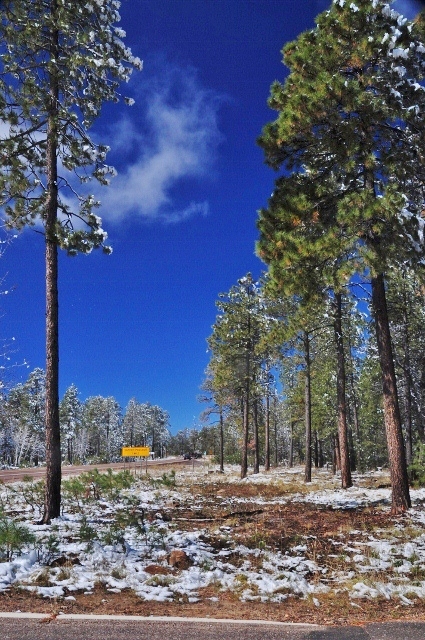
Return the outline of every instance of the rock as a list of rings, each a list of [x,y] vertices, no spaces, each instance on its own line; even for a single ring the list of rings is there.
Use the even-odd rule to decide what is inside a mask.
[[[50,567],[58,567],[76,565],[80,565],[81,563],[77,555],[75,554],[71,554],[68,556],[61,556],[56,558],[52,561],[49,564]]]
[[[167,567],[161,566],[162,565],[151,564],[144,568],[145,572],[151,575],[167,575],[171,573],[171,569]]]
[[[181,550],[173,550],[168,557],[168,563],[169,565],[178,569],[187,569],[194,563],[185,552]]]

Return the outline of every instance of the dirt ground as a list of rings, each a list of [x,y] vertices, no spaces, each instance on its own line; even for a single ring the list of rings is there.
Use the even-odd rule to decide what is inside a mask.
[[[269,548],[283,552],[300,541],[308,547],[307,556],[313,560],[317,557],[326,558],[335,570],[335,563],[344,562],[335,552],[335,544],[352,543],[365,532],[381,531],[401,524],[404,520],[391,518],[388,509],[380,506],[349,510],[337,510],[304,503],[264,504],[264,498],[276,496],[276,485],[234,485],[221,482],[196,485],[193,490],[198,499],[194,501],[186,500],[172,506],[166,516],[178,522],[179,528],[199,528],[201,522],[209,544],[218,549],[222,548],[223,542],[216,534],[218,522],[232,527],[232,540],[252,548]],[[319,607],[315,606],[313,599],[291,595],[282,603],[241,602],[235,593],[222,591],[212,586],[198,591],[199,603],[180,602],[166,603],[144,601],[129,590],[114,594],[98,583],[91,594],[71,592],[75,600],[47,599],[30,593],[15,586],[0,594],[0,611],[38,612],[55,615],[59,613],[126,614],[145,616],[177,616],[255,619],[335,625],[397,620],[410,621],[425,620],[425,602],[418,598],[408,607],[397,600],[375,599],[359,599],[354,604],[346,592],[321,594]],[[245,497],[246,502],[235,507],[225,498],[234,496]],[[290,486],[281,490],[290,493]]]
[[[52,600],[33,595],[13,587],[8,592],[0,594],[0,611],[17,612],[33,612],[57,615],[59,612],[79,614],[104,614],[152,616],[170,616],[235,619],[250,619],[333,625],[358,624],[366,622],[403,621],[425,621],[425,603],[419,601],[413,606],[408,607],[384,599],[364,600],[355,608],[350,604],[347,594],[342,594],[338,597],[321,603],[320,609],[309,600],[293,597],[280,604],[252,603],[241,603],[236,596],[229,593],[219,594],[209,588],[199,592],[201,602],[191,604],[147,602],[142,600],[131,591],[124,591],[118,594],[109,592],[101,585],[96,585],[94,592],[90,595],[72,593],[76,601]],[[207,600],[212,594],[219,600],[214,602]]]

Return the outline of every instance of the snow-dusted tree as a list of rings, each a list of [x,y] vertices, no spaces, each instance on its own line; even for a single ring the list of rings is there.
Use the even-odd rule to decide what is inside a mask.
[[[37,367],[30,375],[27,381],[23,386],[24,391],[27,397],[28,408],[27,419],[29,423],[33,439],[33,460],[37,466],[39,457],[44,457],[45,453],[45,422],[46,400],[46,381],[45,372],[41,369]]]
[[[78,397],[79,393],[76,386],[73,383],[66,391],[60,403],[59,414],[60,412],[61,439],[63,444],[66,448],[65,453],[69,464],[73,464],[75,453],[75,448],[76,436],[80,434],[82,410],[81,402]]]
[[[0,43],[0,118],[4,124],[1,140],[0,199],[9,225],[20,229],[27,225],[39,225],[44,229],[46,266],[46,435],[47,464],[45,509],[42,522],[46,523],[60,514],[61,453],[60,446],[58,383],[58,247],[65,249],[69,254],[88,253],[94,248],[104,246],[106,235],[94,210],[97,204],[92,196],[81,195],[77,184],[93,177],[105,185],[113,169],[104,164],[107,147],[95,144],[88,134],[88,129],[105,101],[117,101],[119,82],[128,79],[133,67],[141,68],[141,64],[124,45],[121,38],[125,34],[117,27],[119,2],[115,0],[4,0],[1,4]]]
[[[406,444],[406,454],[408,465],[412,462],[414,451],[419,441],[425,442],[425,387],[424,383],[425,373],[425,337],[423,328],[425,323],[424,290],[420,277],[411,269],[405,267],[401,270],[393,270],[390,276],[390,285],[388,293],[388,301],[396,363],[396,367],[402,404],[401,408]]]
[[[220,294],[220,298],[216,305],[219,311],[212,333],[208,340],[208,345],[212,355],[208,370],[209,380],[208,384],[218,406],[235,405],[240,411],[242,422],[242,443],[241,478],[246,477],[248,466],[249,437],[252,435],[251,447],[254,452],[254,471],[258,472],[259,458],[258,406],[261,398],[260,387],[261,367],[264,357],[259,351],[260,342],[267,330],[268,324],[261,293],[261,283],[255,283],[250,273],[238,281],[226,294]]]
[[[145,445],[149,446],[154,453],[159,457],[163,457],[170,438],[169,425],[169,415],[167,411],[156,405],[152,405],[149,403],[145,403],[142,405],[143,409],[145,426]]]
[[[135,398],[131,398],[126,408],[123,420],[123,444],[131,446],[142,446],[146,441],[147,424],[146,405],[139,403]]]
[[[120,448],[122,444],[121,413],[121,409],[119,405],[113,397],[94,396],[88,398],[84,404],[82,415],[82,422],[83,426],[87,431],[89,444],[88,449],[89,456],[103,462],[109,462],[117,459],[120,454]]]
[[[262,256],[272,267],[275,278],[284,279],[286,269],[302,271],[305,278],[315,278],[338,291],[356,270],[371,275],[372,304],[382,377],[385,422],[391,472],[393,513],[401,513],[411,506],[386,302],[386,276],[394,265],[409,264],[413,266],[424,260],[423,215],[425,197],[425,125],[422,114],[425,109],[424,77],[425,19],[409,22],[382,0],[334,0],[332,6],[317,18],[317,25],[284,48],[284,62],[291,69],[286,83],[273,83],[269,105],[279,112],[276,120],[265,127],[261,140],[269,165],[283,170],[267,210],[262,212],[259,225],[262,235],[259,248]],[[317,265],[317,271],[307,269],[308,264]]]
[[[20,465],[24,460],[38,464],[39,458],[44,458],[45,453],[44,444],[45,414],[45,375],[42,369],[37,368],[29,375],[28,380],[13,387],[8,394],[5,410],[7,417],[7,425],[13,441],[14,457],[14,465]]]

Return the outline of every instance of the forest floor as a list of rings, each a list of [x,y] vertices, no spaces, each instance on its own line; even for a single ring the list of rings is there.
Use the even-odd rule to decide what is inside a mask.
[[[312,484],[303,483],[303,470],[281,468],[239,480],[237,468],[227,468],[225,474],[218,474],[214,465],[207,463],[203,466],[164,473],[162,468],[136,478],[131,487],[118,489],[113,482],[96,488],[89,475],[81,482],[68,485],[64,493],[64,514],[48,527],[35,525],[41,505],[39,484],[31,481],[2,487],[1,501],[4,515],[0,521],[0,548],[5,556],[0,564],[0,610],[44,612],[54,615],[66,613],[125,614],[257,619],[324,624],[354,624],[367,621],[425,620],[425,489],[412,490],[413,508],[404,517],[391,517],[389,477],[385,470],[354,476],[355,487],[341,491],[338,479],[325,470],[315,471]],[[21,548],[2,546],[2,522],[24,525],[34,538]]]

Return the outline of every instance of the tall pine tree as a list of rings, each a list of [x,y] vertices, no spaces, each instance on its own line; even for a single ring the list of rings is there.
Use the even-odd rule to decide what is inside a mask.
[[[58,385],[59,365],[58,306],[58,247],[65,249],[69,254],[88,253],[94,248],[104,246],[106,235],[94,211],[97,204],[93,197],[81,195],[75,198],[79,183],[94,178],[105,185],[113,169],[105,164],[107,146],[95,144],[87,132],[105,101],[118,101],[118,84],[128,79],[133,67],[140,68],[141,64],[124,45],[121,39],[125,32],[113,25],[119,21],[119,2],[112,0],[88,2],[80,0],[5,0],[1,3],[0,40],[0,118],[7,127],[0,141],[0,205],[4,208],[8,224],[19,229],[27,225],[41,224],[44,230],[45,244],[46,279],[46,459],[47,465],[45,507],[42,522],[47,523],[60,514],[61,453],[60,444]],[[76,202],[73,208],[62,195],[61,191]]]
[[[410,507],[410,499],[386,301],[385,276],[392,265],[403,261],[414,265],[424,256],[422,211],[424,207],[425,164],[425,124],[422,117],[425,103],[422,24],[406,20],[381,0],[360,0],[351,3],[335,0],[330,9],[319,16],[315,27],[284,48],[284,61],[290,70],[286,83],[273,83],[269,105],[280,113],[277,119],[265,127],[260,143],[271,166],[287,174],[278,180],[268,208],[260,214],[260,254],[271,265],[275,276],[284,281],[287,268],[293,271],[306,262],[312,266],[306,277],[314,277],[325,286],[345,283],[355,270],[371,275],[372,304],[382,376],[385,421],[392,482],[392,511],[398,514]],[[297,251],[305,239],[305,244],[298,259]]]

